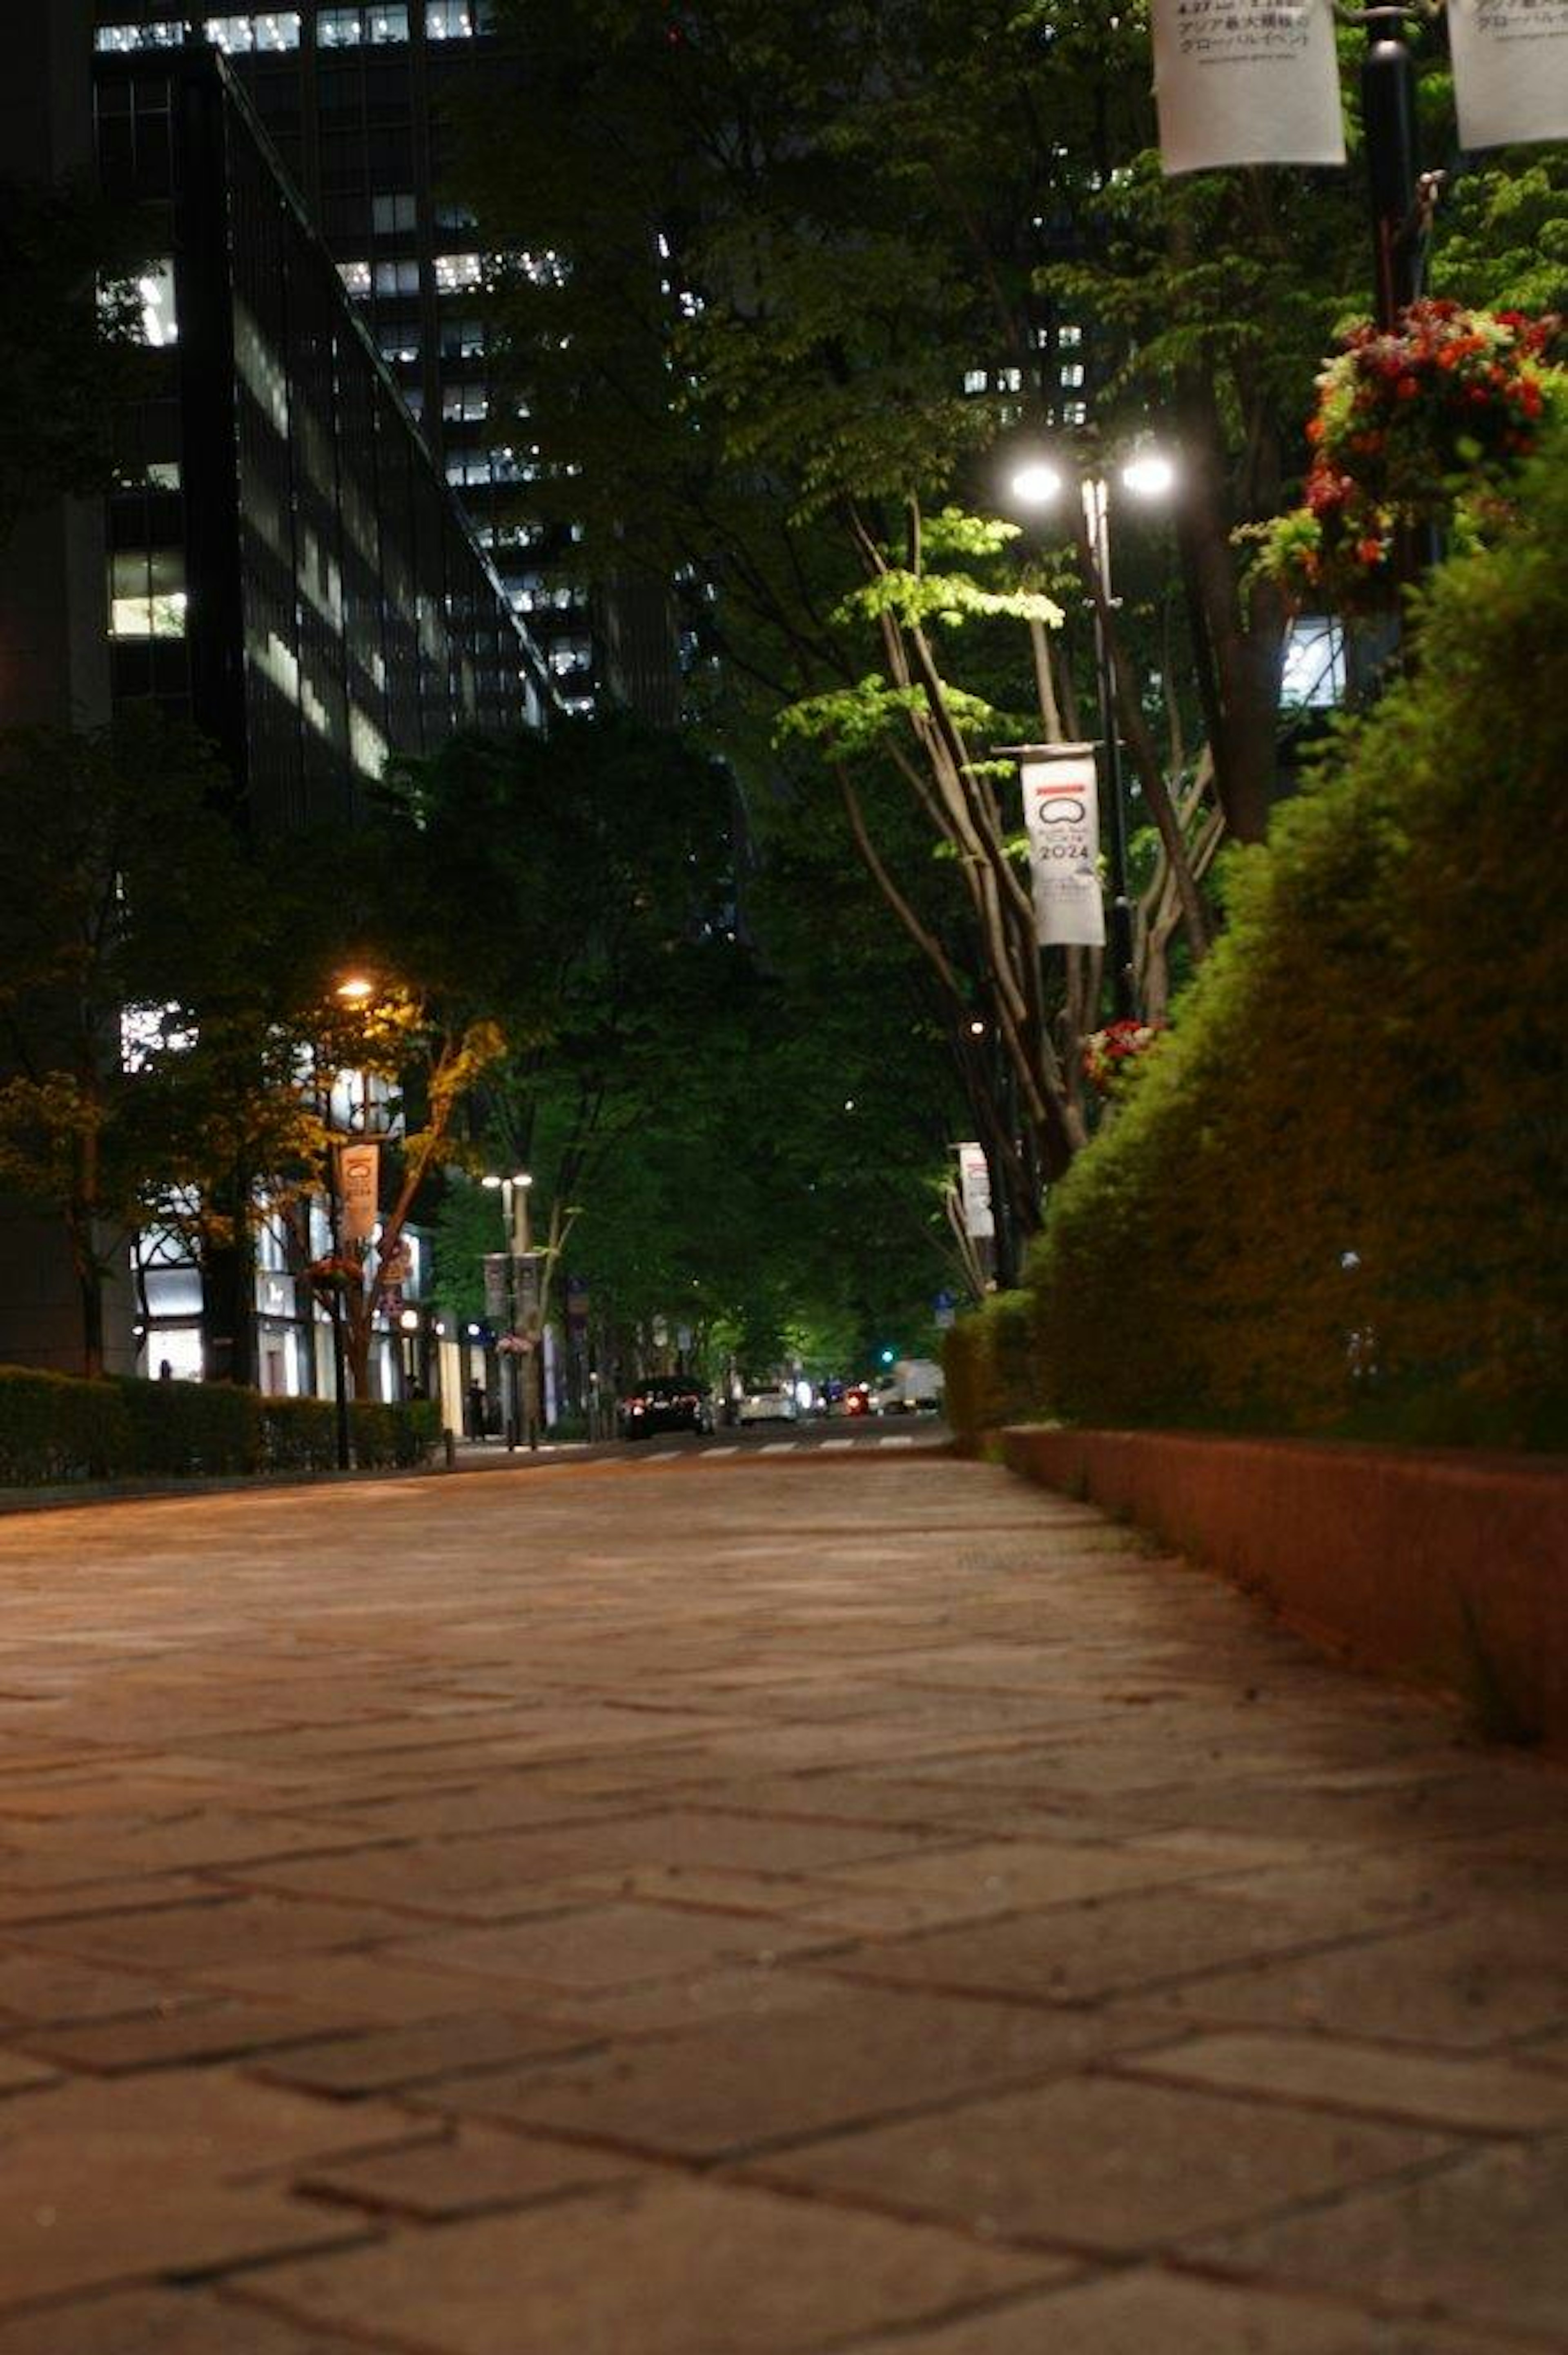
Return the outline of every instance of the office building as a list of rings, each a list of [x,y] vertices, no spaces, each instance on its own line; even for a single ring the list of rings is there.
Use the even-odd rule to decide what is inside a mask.
[[[488,256],[472,214],[452,195],[452,107],[468,80],[503,69],[487,0],[386,0],[386,5],[314,5],[185,16],[167,0],[98,0],[96,42],[102,58],[146,57],[178,47],[189,28],[216,45],[247,93],[443,473],[500,574],[511,603],[536,639],[564,709],[588,712],[602,694],[668,722],[678,715],[680,694],[673,601],[648,588],[590,591],[575,564],[572,526],[545,527],[528,513],[528,484],[538,476],[524,419],[502,413],[490,376],[483,286],[493,261],[548,272],[549,255]]]

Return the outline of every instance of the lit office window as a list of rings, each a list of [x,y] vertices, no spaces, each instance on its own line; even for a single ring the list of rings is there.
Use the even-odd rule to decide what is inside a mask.
[[[1079,426],[1087,423],[1087,406],[1082,400],[1064,402],[1062,413],[1064,423],[1070,426]]]
[[[487,347],[483,322],[478,318],[449,315],[440,320],[440,349],[443,358],[482,357]]]
[[[476,10],[473,0],[426,0],[426,33],[431,40],[471,37],[476,30]]]
[[[1022,371],[1017,366],[999,368],[996,373],[996,386],[998,390],[1015,393],[1022,390]]]
[[[417,260],[376,261],[372,273],[374,287],[377,295],[400,294],[417,294],[419,289],[419,269]]]
[[[409,38],[408,11],[406,5],[334,6],[317,11],[316,34],[318,47],[327,48],[404,43]]]
[[[371,266],[368,261],[357,260],[338,262],[339,274],[347,292],[354,296],[368,296],[372,286]]]
[[[452,385],[444,389],[442,399],[442,416],[447,421],[476,421],[484,420],[489,414],[489,400],[484,388],[474,385]]]
[[[1060,327],[1057,334],[1058,344],[1064,349],[1075,347],[1081,345],[1083,338],[1083,330],[1079,325],[1065,325]]]
[[[153,23],[101,26],[96,29],[94,47],[100,53],[122,53],[181,46],[184,37],[184,23],[179,20],[164,20]]]
[[[413,194],[400,192],[376,195],[372,198],[372,227],[374,235],[381,236],[413,230],[418,223],[416,199]]]
[[[480,256],[476,253],[455,253],[437,256],[434,266],[435,283],[439,293],[471,291],[482,283],[482,269]]]
[[[1347,687],[1343,626],[1328,616],[1306,614],[1297,616],[1289,625],[1281,687],[1281,701],[1288,708],[1324,709],[1342,701]]]
[[[254,47],[260,52],[296,50],[301,45],[301,17],[296,10],[260,12],[254,16]]]
[[[184,551],[177,549],[117,551],[111,559],[110,577],[111,608],[110,634],[117,640],[185,636],[187,604]]]
[[[1060,382],[1065,389],[1081,388],[1085,381],[1085,368],[1081,362],[1062,366],[1060,372]]]
[[[162,259],[149,262],[137,282],[137,293],[141,305],[141,332],[143,340],[153,348],[163,348],[178,341],[178,325],[175,309],[173,260]]]
[[[419,356],[418,323],[417,318],[391,318],[382,320],[377,330],[378,346],[384,360],[407,364],[416,363]]]
[[[971,395],[984,393],[988,388],[988,372],[982,368],[971,368],[965,371],[963,381],[964,393]]]

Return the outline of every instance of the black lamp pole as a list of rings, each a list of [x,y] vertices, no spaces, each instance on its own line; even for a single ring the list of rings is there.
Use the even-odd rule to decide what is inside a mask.
[[[1085,479],[1083,498],[1088,552],[1098,592],[1092,601],[1095,652],[1101,737],[1101,800],[1107,826],[1111,891],[1110,932],[1111,974],[1115,1016],[1120,1020],[1136,1017],[1134,928],[1128,885],[1128,827],[1108,618],[1113,603],[1108,509],[1108,484],[1101,474]]]
[[[1405,35],[1405,11],[1397,6],[1372,7],[1364,15],[1369,38],[1361,69],[1361,99],[1371,192],[1376,322],[1384,332],[1394,329],[1401,313],[1416,298],[1418,275],[1414,68]]]

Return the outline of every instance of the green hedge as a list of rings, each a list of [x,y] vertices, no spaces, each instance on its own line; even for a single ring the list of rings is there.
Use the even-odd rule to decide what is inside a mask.
[[[958,1319],[944,1338],[945,1418],[960,1445],[974,1446],[985,1433],[1010,1422],[1038,1420],[1042,1413],[1043,1378],[1038,1358],[1035,1303],[1030,1291],[1017,1290],[990,1295],[976,1312]]]
[[[270,1397],[226,1386],[117,1378],[90,1381],[50,1372],[0,1367],[0,1487],[41,1487],[105,1479],[182,1477],[336,1467],[336,1414],[332,1401]],[[403,1403],[351,1402],[350,1425],[355,1461],[362,1467],[411,1467],[424,1461],[440,1434],[440,1413],[431,1401]]]
[[[1496,1444],[1568,1444],[1568,1292],[1560,1215],[1568,1191],[1568,1125],[1561,1080],[1568,972],[1563,910],[1568,793],[1568,464],[1563,447],[1530,480],[1521,525],[1494,549],[1450,562],[1426,593],[1419,670],[1333,746],[1305,795],[1277,814],[1268,845],[1231,856],[1228,930],[1113,1121],[1059,1187],[1028,1271],[1038,1315],[1042,1406],[1081,1423],[1190,1424]]]

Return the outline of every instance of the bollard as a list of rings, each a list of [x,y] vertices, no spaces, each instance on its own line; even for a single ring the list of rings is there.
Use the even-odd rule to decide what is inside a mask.
[[[456,1444],[455,1435],[450,1427],[443,1431],[444,1468],[448,1471],[456,1471]]]

